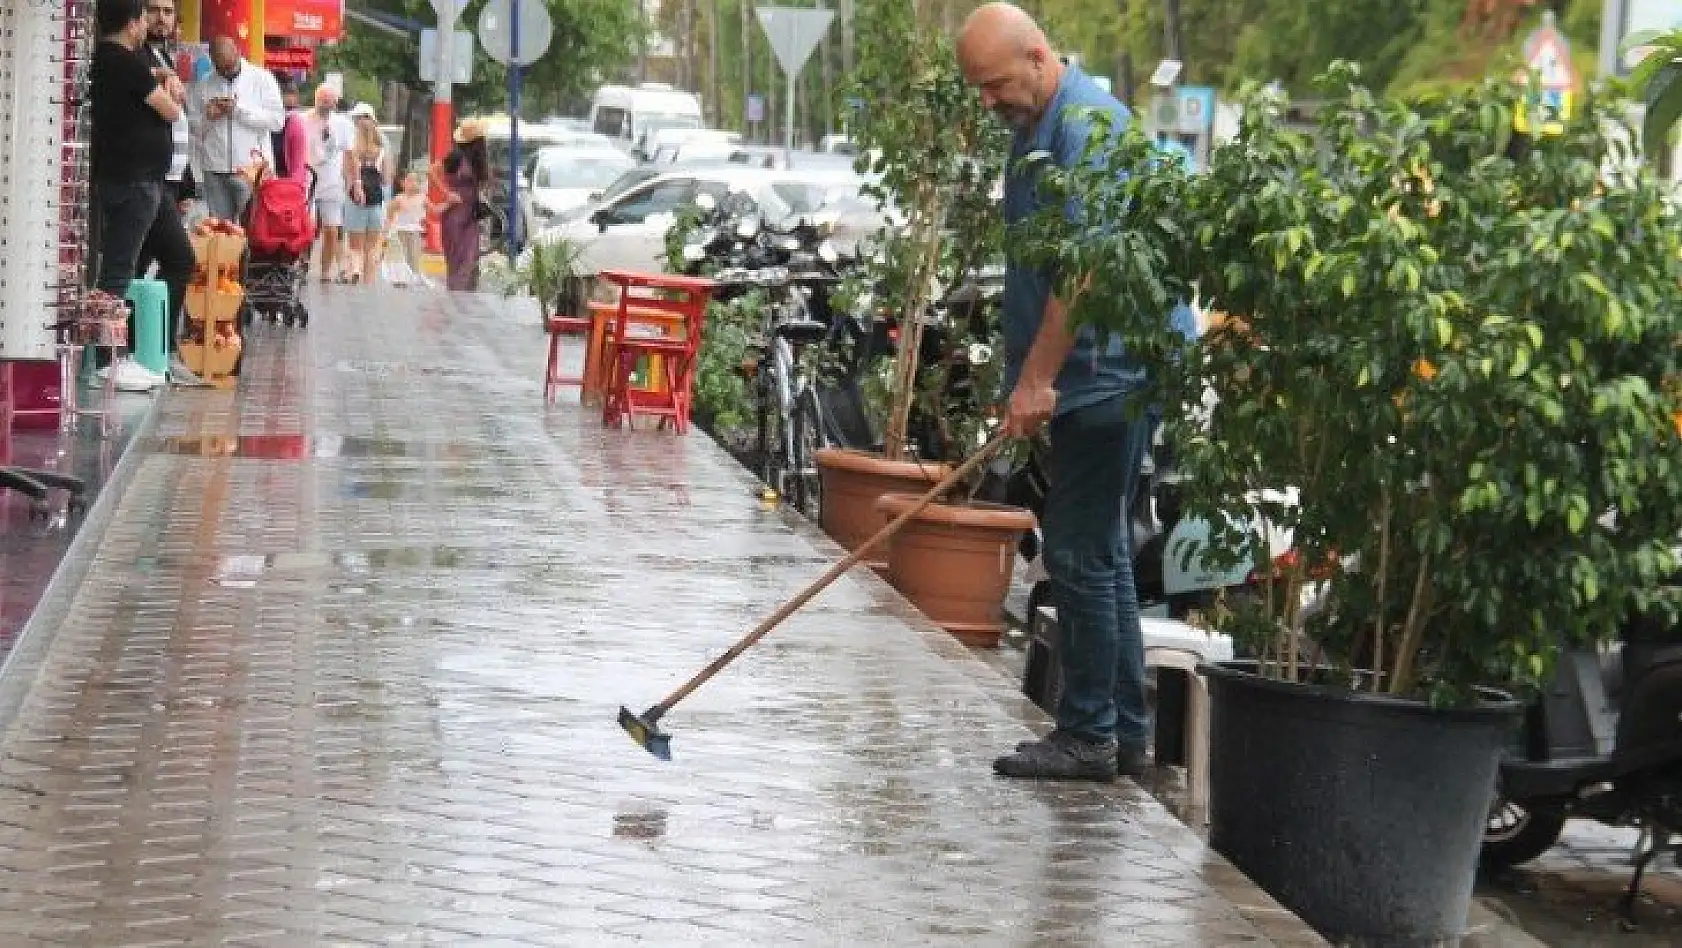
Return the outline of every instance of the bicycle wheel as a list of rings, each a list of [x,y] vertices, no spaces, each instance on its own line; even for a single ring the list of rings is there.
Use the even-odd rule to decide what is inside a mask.
[[[777,389],[768,367],[762,363],[760,375],[761,380],[757,405],[759,441],[759,471],[762,481],[786,500],[789,460],[788,420],[783,413],[775,396]]]
[[[826,431],[822,411],[814,390],[808,386],[797,399],[791,421],[793,454],[789,482],[789,504],[806,517],[816,520],[821,510],[821,485],[815,461],[815,454],[831,444]]]

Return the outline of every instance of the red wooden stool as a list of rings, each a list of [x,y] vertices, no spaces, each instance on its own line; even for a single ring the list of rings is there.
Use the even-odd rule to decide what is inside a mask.
[[[707,307],[715,284],[710,280],[674,275],[606,270],[599,277],[621,287],[619,306],[606,337],[604,365],[606,372],[603,422],[618,427],[638,416],[660,417],[662,428],[670,424],[680,433],[686,433],[691,412],[693,385]],[[638,362],[646,357],[651,367],[658,360],[664,384],[635,389],[631,382]]]
[[[560,344],[562,335],[590,334],[593,322],[590,318],[556,314],[546,318],[546,330],[550,339],[544,392],[545,402],[552,402],[557,391],[563,385],[583,386],[585,380],[582,375],[573,377],[563,375],[561,365],[562,350]]]

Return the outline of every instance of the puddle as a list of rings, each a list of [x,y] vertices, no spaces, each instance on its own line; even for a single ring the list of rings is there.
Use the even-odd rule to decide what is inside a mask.
[[[464,443],[415,441],[322,433],[308,436],[302,434],[183,437],[173,436],[148,438],[140,446],[148,453],[203,457],[235,457],[276,460],[299,460],[307,458],[361,457],[430,459],[456,461],[467,460],[480,454],[478,450]]]
[[[342,497],[352,498],[386,500],[401,500],[405,499],[432,500],[441,496],[456,498],[487,500],[511,496],[509,491],[498,486],[466,484],[442,485],[426,483],[347,479],[339,490]]]
[[[667,829],[667,813],[663,810],[615,813],[614,817],[613,836],[619,838],[648,840],[664,837]]]
[[[442,545],[426,547],[421,546],[339,552],[295,552],[271,554],[239,554],[220,557],[212,581],[221,587],[254,588],[261,577],[270,572],[290,572],[314,569],[336,569],[352,575],[363,575],[380,570],[398,568],[466,568],[472,550]]]

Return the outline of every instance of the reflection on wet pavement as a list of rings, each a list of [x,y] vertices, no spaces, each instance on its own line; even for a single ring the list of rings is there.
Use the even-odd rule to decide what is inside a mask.
[[[31,518],[28,496],[0,489],[0,661],[26,622],[81,524],[81,518],[68,515],[65,493],[55,490],[50,499],[52,516],[45,522]],[[18,429],[8,439],[0,432],[0,463],[25,468],[68,473],[82,478],[89,488],[85,498],[91,507],[149,406],[148,396],[119,396],[121,420],[108,438],[100,438],[96,423],[86,420],[70,432],[61,433],[56,427],[44,429]]]
[[[0,765],[0,943],[139,944],[789,945],[922,944],[1306,945],[1320,943],[1135,787],[1009,785],[989,775],[990,758],[1038,723],[1012,688],[865,571],[844,580],[667,719],[677,760],[660,764],[632,745],[614,723],[619,704],[646,705],[698,668],[825,565],[836,549],[806,524],[760,504],[752,479],[704,437],[608,430],[573,404],[541,407],[542,336],[535,320],[510,319],[499,300],[396,294],[371,307],[371,290],[333,287],[306,332],[254,329],[237,402],[189,392],[171,396],[106,538],[33,675],[0,683],[21,704]]]

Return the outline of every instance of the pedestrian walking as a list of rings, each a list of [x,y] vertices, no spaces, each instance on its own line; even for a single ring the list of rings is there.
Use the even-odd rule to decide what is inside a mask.
[[[348,274],[350,282],[373,281],[377,274],[378,259],[383,248],[385,205],[393,179],[393,163],[389,155],[373,109],[368,103],[358,103],[351,113],[355,128],[352,148],[345,155],[343,172],[350,201],[346,208],[345,230],[349,248]]]
[[[1118,340],[1100,341],[1091,329],[1076,331],[1068,319],[1068,304],[1053,293],[1056,274],[1013,260],[1008,265],[1002,308],[1007,404],[1004,429],[1014,436],[1032,436],[1049,427],[1049,485],[1043,523],[1046,564],[1063,639],[1059,653],[1064,681],[1054,729],[1043,739],[1024,743],[995,762],[995,772],[1007,777],[1109,780],[1119,773],[1136,776],[1144,771],[1149,728],[1142,633],[1124,513],[1150,433],[1150,422],[1128,403],[1144,381],[1144,369],[1130,361]],[[1033,18],[1009,3],[986,3],[971,14],[957,39],[957,57],[967,83],[979,90],[983,104],[1014,130],[1004,190],[1006,224],[1015,225],[1043,209],[1035,174],[1020,159],[1041,150],[1063,169],[1081,163],[1091,125],[1065,110],[1085,108],[1110,114],[1118,130],[1129,118],[1128,110],[1077,66],[1057,56]]]
[[[347,188],[342,170],[345,154],[353,145],[354,127],[349,117],[338,111],[339,93],[334,87],[322,83],[314,92],[314,107],[304,117],[310,145],[309,163],[316,175],[315,205],[320,253],[320,282],[325,283],[343,279],[343,233]]]
[[[387,204],[386,241],[388,255],[394,245],[398,252],[396,256],[388,260],[385,266],[388,281],[399,286],[427,286],[428,282],[423,274],[423,236],[426,216],[430,208],[424,190],[424,182],[420,173],[412,172],[404,176],[401,191]]]
[[[489,183],[491,175],[485,139],[486,131],[484,123],[475,119],[466,119],[458,127],[453,137],[458,147],[431,168],[432,184],[445,194],[439,221],[448,274],[447,285],[449,290],[472,291],[478,290],[480,245],[479,221],[482,189]]]
[[[273,172],[275,176],[296,181],[307,189],[310,185],[309,162],[309,139],[307,126],[299,107],[298,83],[295,77],[285,72],[275,77],[280,91],[285,118],[281,130],[270,137],[274,158]]]

